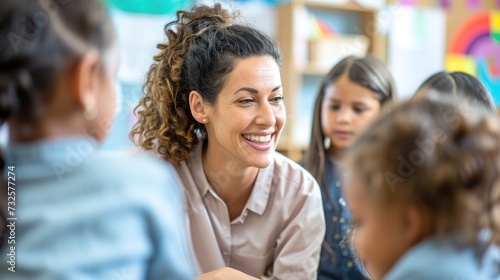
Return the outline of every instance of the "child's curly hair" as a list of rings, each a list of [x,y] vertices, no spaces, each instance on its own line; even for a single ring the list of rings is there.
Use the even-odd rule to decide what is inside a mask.
[[[382,207],[396,201],[408,202],[423,206],[433,213],[432,230],[437,236],[456,232],[463,233],[466,243],[476,243],[480,230],[488,230],[491,234],[488,238],[487,243],[500,244],[500,132],[497,120],[478,111],[475,115],[466,115],[462,109],[467,105],[460,100],[432,100],[421,98],[397,106],[373,123],[352,146],[347,156],[347,164],[354,170],[368,193]]]

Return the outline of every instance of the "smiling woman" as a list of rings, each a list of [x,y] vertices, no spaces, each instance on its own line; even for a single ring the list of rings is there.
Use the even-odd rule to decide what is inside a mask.
[[[234,23],[234,16],[217,4],[213,7],[199,6],[189,12],[181,11],[177,13],[177,19],[165,26],[168,42],[157,45],[160,50],[148,74],[143,97],[137,109],[139,120],[130,135],[142,148],[156,152],[166,160],[175,164],[178,173],[184,184],[187,213],[194,255],[200,268],[200,279],[249,279],[256,277],[263,279],[316,279],[320,248],[325,229],[320,190],[314,178],[305,170],[287,158],[275,152],[286,118],[280,74],[281,55],[276,44],[266,35],[252,28]]]
[[[270,165],[273,160],[275,148],[286,119],[278,65],[271,56],[254,56],[242,59],[234,65],[234,70],[230,73],[226,83],[219,94],[217,103],[213,106],[205,104],[200,94],[196,92],[191,92],[190,101],[195,119],[206,120],[205,125],[208,139],[213,139],[207,148],[206,158],[211,160],[205,170],[223,166],[225,162],[230,162],[242,169],[250,167],[264,168]],[[217,180],[212,185],[217,188]]]

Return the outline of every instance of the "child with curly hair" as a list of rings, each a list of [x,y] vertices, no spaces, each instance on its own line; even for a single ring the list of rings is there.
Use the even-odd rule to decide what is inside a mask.
[[[398,105],[376,120],[356,141],[346,156],[346,165],[349,172],[344,187],[345,194],[355,228],[351,240],[359,258],[374,279],[435,279],[499,279],[500,257],[498,253],[500,242],[500,131],[494,116],[477,111],[475,115],[467,115],[457,103],[459,99],[455,97],[451,100],[420,98]]]

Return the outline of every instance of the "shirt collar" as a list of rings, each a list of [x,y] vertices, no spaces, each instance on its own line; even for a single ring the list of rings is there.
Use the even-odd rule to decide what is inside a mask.
[[[188,160],[188,167],[191,171],[192,177],[193,175],[194,182],[201,196],[204,197],[211,188],[210,184],[209,184],[203,169],[202,162],[202,154],[204,143],[204,139],[200,139],[200,141],[191,154],[190,158]]]
[[[267,167],[259,170],[259,172],[251,194],[249,200],[247,201],[246,208],[257,214],[262,215],[264,212],[268,203],[269,196],[273,180],[274,168],[274,161]]]

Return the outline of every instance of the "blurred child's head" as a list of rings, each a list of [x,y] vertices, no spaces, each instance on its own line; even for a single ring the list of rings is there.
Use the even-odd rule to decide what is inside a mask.
[[[500,144],[499,129],[493,117],[479,113],[472,117],[464,114],[457,102],[421,98],[392,107],[391,112],[381,115],[353,144],[345,157],[348,174],[343,190],[345,194],[355,228],[352,241],[360,259],[375,279],[379,279],[388,272],[403,253],[428,236],[459,235],[463,244],[476,242],[479,230],[486,229],[493,233],[489,242],[500,243],[500,187],[499,183],[500,169]]]
[[[107,132],[114,112],[115,92],[115,75],[117,59],[114,47],[115,37],[112,24],[107,10],[99,0],[75,1],[33,0],[2,0],[0,4],[0,35],[3,39],[0,43],[0,125],[7,121],[9,125],[11,141],[27,141],[71,135],[89,135],[101,141]]]
[[[497,114],[496,107],[490,94],[481,82],[471,75],[461,72],[449,72],[443,71],[435,74],[428,78],[419,88],[414,95],[414,97],[428,96],[432,98],[436,95],[456,96],[460,96],[466,99],[470,105],[480,110],[484,110],[489,113]]]

